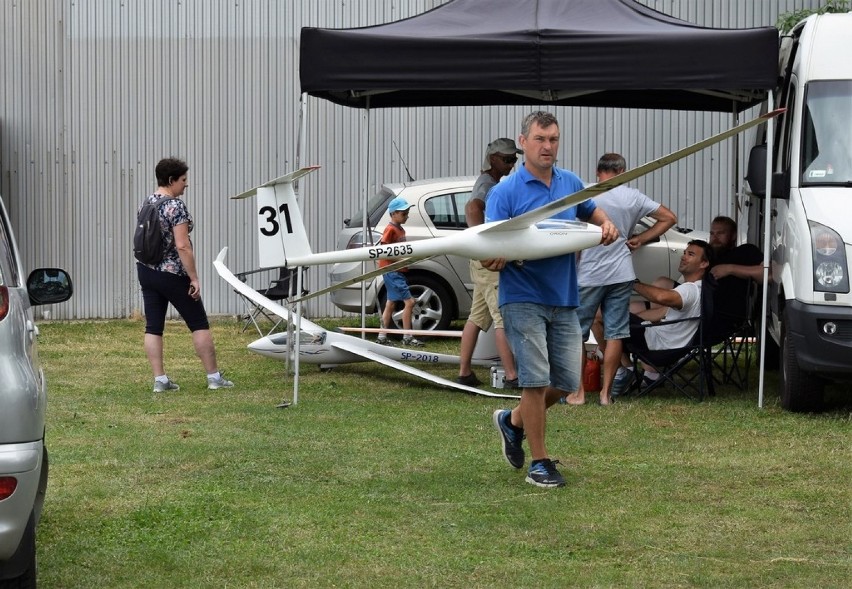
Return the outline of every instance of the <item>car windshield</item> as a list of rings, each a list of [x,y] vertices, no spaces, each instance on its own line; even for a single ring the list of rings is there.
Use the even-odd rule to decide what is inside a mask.
[[[806,96],[806,107],[804,112],[801,154],[802,186],[827,185],[846,185],[852,187],[852,133],[850,133],[849,122],[852,118],[852,81],[846,80],[814,81],[808,84]]]
[[[369,199],[367,205],[368,215],[368,221],[370,228],[375,227],[381,218],[385,211],[387,203],[395,194],[384,186],[378,193]],[[345,221],[345,226],[353,228],[356,227],[361,227],[363,219],[363,208],[359,208],[355,214]]]

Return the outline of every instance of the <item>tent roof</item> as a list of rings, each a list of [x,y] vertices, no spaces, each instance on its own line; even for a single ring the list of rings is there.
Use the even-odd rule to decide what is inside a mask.
[[[718,29],[696,26],[651,9],[632,0],[455,0],[411,18],[375,26],[350,29],[303,28],[301,33],[300,70],[302,92],[353,107],[432,106],[518,104],[546,104],[725,111],[741,111],[763,100],[768,90],[776,86],[779,32],[773,27],[746,29]]]

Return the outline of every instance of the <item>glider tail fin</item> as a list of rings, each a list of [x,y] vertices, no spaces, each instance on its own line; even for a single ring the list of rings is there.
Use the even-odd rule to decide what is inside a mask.
[[[293,184],[296,180],[307,174],[316,170],[320,166],[313,166],[303,168],[233,197],[235,199],[245,198],[257,194],[257,229],[259,264],[260,268],[270,268],[288,266],[288,259],[301,257],[312,254]]]

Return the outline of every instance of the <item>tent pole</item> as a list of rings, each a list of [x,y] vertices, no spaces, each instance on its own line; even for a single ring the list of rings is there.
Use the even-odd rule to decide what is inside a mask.
[[[288,349],[285,370],[289,371],[290,349],[294,349],[293,401],[294,405],[298,403],[299,379],[300,332],[301,322],[302,303],[300,299],[295,308],[296,321],[295,330],[288,329]],[[300,94],[299,125],[296,159],[296,168],[300,169],[306,138],[306,125],[307,93]],[[297,293],[302,293],[302,269],[297,267]],[[298,201],[299,194],[298,179],[293,186]],[[295,334],[295,345],[293,339],[290,334]],[[292,289],[292,279],[289,287]]]
[[[300,296],[296,304],[296,311],[295,315],[296,319],[294,365],[294,378],[293,405],[298,404],[298,395],[299,389],[298,385],[299,379],[300,355],[301,328],[302,308],[302,299],[301,294],[303,291],[303,273],[301,267],[296,267],[296,275],[297,292]]]
[[[767,316],[769,281],[770,235],[770,223],[772,188],[773,162],[774,132],[775,119],[771,118],[767,123],[766,186],[764,200],[763,273],[763,277],[761,322],[760,327],[762,331],[759,338],[760,343],[759,356],[759,374],[758,407],[763,409],[765,377],[765,353],[767,330]],[[770,90],[768,96],[769,109],[774,105],[774,91]]]
[[[364,154],[364,183],[362,199],[362,235],[364,242],[371,237],[370,229],[367,224],[368,220],[369,183],[370,169],[369,146],[370,116],[370,96],[367,96],[365,109],[362,115],[362,154]],[[366,281],[361,281],[361,328],[366,328],[366,311],[365,307],[366,297]],[[361,274],[366,274],[366,262],[361,262]],[[366,339],[366,332],[362,331],[361,335],[362,339]]]
[[[740,206],[740,194],[738,190],[739,180],[739,174],[740,140],[739,134],[734,137],[734,143],[731,158],[731,193],[733,198],[731,199],[732,205],[730,213],[731,218],[735,219],[739,224]],[[735,103],[732,112],[732,127],[738,126],[739,119]]]

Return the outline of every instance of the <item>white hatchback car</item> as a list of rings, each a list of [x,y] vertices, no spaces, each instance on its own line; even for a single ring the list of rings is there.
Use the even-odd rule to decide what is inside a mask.
[[[361,230],[363,212],[359,211],[350,219],[344,220],[344,228],[338,236],[337,250],[360,247],[378,242],[389,219],[386,206],[392,198],[401,197],[414,206],[404,227],[409,241],[449,235],[467,228],[464,209],[471,195],[476,176],[422,180],[401,184],[385,184],[368,203],[368,233]],[[437,257],[412,264],[407,276],[416,303],[412,318],[413,328],[429,330],[446,329],[452,320],[469,316],[473,284],[469,274],[469,261],[465,258],[449,255]],[[649,283],[659,276],[677,277],[680,256],[691,239],[709,239],[708,233],[675,226],[654,242],[647,244],[634,255],[634,265],[638,277]],[[344,312],[360,313],[362,309],[361,282],[331,292],[331,301]],[[386,299],[382,276],[366,281],[366,296],[363,307],[369,313],[380,313]],[[332,265],[329,277],[332,285],[375,269],[375,262],[366,263],[363,271],[361,261]],[[634,234],[648,229],[656,221],[646,217],[637,224]],[[401,309],[394,317],[397,325],[401,325]]]
[[[72,296],[72,283],[67,273],[59,269],[39,269],[32,272],[24,285],[22,265],[4,206],[0,198],[0,374],[2,378],[0,385],[0,588],[36,587],[36,528],[44,500],[48,476],[48,457],[45,438],[46,384],[38,360],[36,345],[38,330],[34,322],[32,306],[63,302]]]

